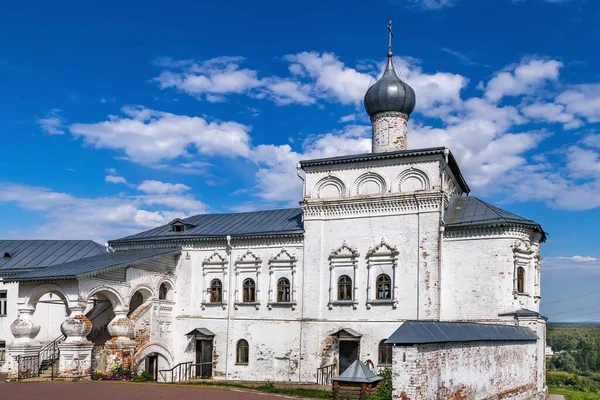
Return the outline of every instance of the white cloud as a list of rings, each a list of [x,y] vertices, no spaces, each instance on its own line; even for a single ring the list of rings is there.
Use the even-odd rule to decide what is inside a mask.
[[[119,184],[119,183],[126,184],[127,182],[127,181],[124,177],[113,175],[108,175],[105,177],[105,181],[110,183]]]
[[[102,243],[108,239],[113,239],[154,227],[168,222],[177,217],[182,217],[207,211],[207,206],[190,195],[143,195],[85,198],[54,191],[44,187],[30,186],[11,183],[0,183],[0,203],[11,203],[29,212],[41,213],[44,217],[41,223],[25,231],[10,232],[12,237],[44,239],[82,239],[82,231],[86,237]]]
[[[555,122],[564,124],[565,129],[575,129],[582,126],[583,122],[575,118],[574,115],[565,111],[565,106],[560,104],[537,102],[521,108],[522,113],[526,116],[538,121],[554,123]]]
[[[87,124],[79,123],[71,125],[69,129],[74,136],[83,137],[85,142],[99,148],[122,150],[129,160],[140,164],[149,165],[156,164],[164,160],[170,160],[180,157],[189,157],[188,147],[192,145],[198,153],[206,155],[237,156],[247,156],[249,152],[249,127],[235,122],[207,121],[203,118],[186,116],[151,110],[140,106],[135,107],[129,106],[122,109],[125,116],[110,116],[109,121]]]
[[[544,86],[549,81],[554,81],[558,79],[560,69],[564,66],[562,62],[556,60],[524,59],[517,65],[511,65],[507,69],[496,74],[485,86],[485,96],[492,101],[499,101],[506,96],[516,96],[526,94],[530,94]]]
[[[596,273],[600,273],[600,261],[597,257],[576,255],[574,256],[567,256],[547,257],[542,260],[542,266],[543,270],[552,273],[554,272],[567,271],[575,272],[576,271]]]
[[[60,115],[61,111],[60,109],[53,109],[43,118],[38,118],[38,123],[43,130],[47,133],[53,135],[61,135],[65,134],[64,122],[64,118]]]
[[[565,106],[566,113],[567,112],[585,119],[591,123],[596,123],[600,122],[600,84],[583,84],[573,86],[556,97],[556,102]]]
[[[140,191],[150,194],[161,194],[182,193],[190,190],[191,188],[189,186],[182,184],[177,184],[167,183],[159,181],[153,180],[145,180],[136,188]]]

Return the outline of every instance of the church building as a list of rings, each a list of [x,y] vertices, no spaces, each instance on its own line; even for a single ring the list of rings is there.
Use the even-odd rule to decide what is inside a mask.
[[[516,399],[545,398],[545,318],[540,315],[540,245],[547,237],[540,225],[474,197],[449,148],[409,149],[408,120],[417,103],[415,92],[395,71],[390,47],[384,74],[367,92],[363,103],[372,123],[372,153],[301,161],[298,167],[304,193],[297,208],[226,214],[203,214],[175,220],[166,225],[108,242],[107,248],[92,244],[67,258],[51,263],[52,250],[30,254],[24,241],[0,241],[0,299],[0,354],[11,377],[21,374],[44,374],[49,367],[62,377],[87,376],[90,369],[108,370],[116,362],[147,370],[160,382],[197,378],[254,381],[277,381],[329,384],[331,377],[341,374],[357,359],[376,371],[392,368],[395,398],[427,399],[432,398],[507,398]],[[46,310],[43,318],[36,317],[42,305]]]

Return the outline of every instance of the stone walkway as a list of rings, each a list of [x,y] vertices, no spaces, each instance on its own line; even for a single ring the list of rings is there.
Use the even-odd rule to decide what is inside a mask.
[[[229,389],[207,388],[145,384],[98,382],[37,382],[3,383],[0,392],[0,398],[14,400],[60,400],[71,399],[100,400],[113,399],[142,400],[168,400],[173,399],[184,400],[272,400],[286,398],[299,399],[295,397],[258,393]]]

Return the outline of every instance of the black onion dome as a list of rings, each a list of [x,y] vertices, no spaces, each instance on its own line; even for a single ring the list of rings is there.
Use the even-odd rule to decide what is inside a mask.
[[[381,79],[368,89],[364,99],[364,105],[369,117],[382,112],[401,112],[409,115],[413,112],[416,102],[416,98],[414,90],[406,83],[399,78],[395,71],[392,61],[392,56],[390,52],[385,71]]]

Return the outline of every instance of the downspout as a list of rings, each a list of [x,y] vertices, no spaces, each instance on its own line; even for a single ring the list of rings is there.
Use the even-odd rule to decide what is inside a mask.
[[[229,353],[230,333],[230,329],[231,309],[233,305],[231,296],[232,294],[231,288],[233,277],[233,263],[232,265],[233,260],[231,240],[231,235],[227,235],[226,238],[227,243],[226,246],[226,251],[228,252],[229,260],[229,271],[228,290],[227,325],[226,358],[226,369],[225,373],[226,375],[226,379],[229,379]]]
[[[300,338],[299,343],[298,378],[298,382],[302,382],[302,359],[303,361],[302,348],[303,339],[302,334],[303,334],[304,312],[304,305],[305,269],[305,256],[304,235],[302,235],[302,250],[303,254],[302,263],[302,290],[300,324],[300,329],[299,336]],[[301,176],[300,172],[302,168],[299,162],[297,165],[297,176],[302,180],[303,184],[303,200],[305,196],[305,179]],[[302,216],[302,222],[304,222],[303,215]]]
[[[420,234],[420,211],[418,205],[418,200],[416,194],[414,196],[417,207],[417,310],[416,308],[417,316],[417,320],[421,319],[420,318],[420,300],[421,302],[420,293],[420,265],[421,267],[420,258],[420,243],[421,239]]]
[[[448,165],[449,159],[449,149],[445,147],[444,152],[444,164],[440,174],[441,178],[441,185],[442,199],[440,213],[440,219],[438,251],[438,303],[438,320],[442,320],[442,272],[443,250],[443,238],[445,230],[444,222],[445,210],[444,197],[446,190],[445,183],[446,169]]]

